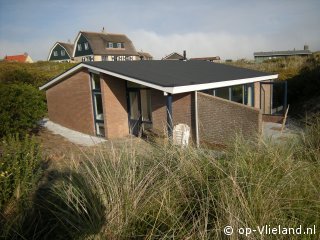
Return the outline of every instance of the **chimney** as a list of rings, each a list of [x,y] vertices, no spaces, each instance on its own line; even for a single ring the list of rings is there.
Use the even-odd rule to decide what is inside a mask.
[[[308,45],[304,45],[304,50],[309,50],[309,46]]]
[[[104,33],[105,33],[105,28],[103,27],[101,32]]]
[[[187,60],[186,55],[186,50],[184,50],[183,53],[183,60],[186,61]]]

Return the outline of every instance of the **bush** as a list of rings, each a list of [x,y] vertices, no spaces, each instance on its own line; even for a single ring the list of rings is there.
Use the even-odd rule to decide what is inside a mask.
[[[8,202],[13,199],[20,201],[30,194],[31,191],[39,180],[41,172],[41,157],[40,146],[34,137],[30,137],[26,136],[22,141],[18,135],[10,136],[4,137],[0,146],[1,151],[0,156],[0,210],[1,212]]]
[[[45,101],[44,94],[30,85],[20,84],[12,84],[8,85],[4,84],[0,84],[0,138],[8,134],[13,134],[18,133],[22,136],[28,131],[35,127],[38,120],[40,120],[44,115],[46,111],[46,106]]]

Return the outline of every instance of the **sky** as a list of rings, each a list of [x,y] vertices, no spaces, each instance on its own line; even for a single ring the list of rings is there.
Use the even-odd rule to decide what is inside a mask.
[[[187,57],[198,57],[219,56],[223,59],[253,59],[253,51],[269,51],[302,49],[305,44],[309,45],[310,51],[320,51],[320,0],[213,0],[113,0],[0,0],[0,57],[28,52],[34,60],[46,60],[50,49],[56,41],[74,41],[79,30],[100,32],[104,26],[106,32],[126,34],[132,41],[138,51],[149,52],[155,59],[159,59],[173,52],[178,52],[182,54],[183,50],[187,50]]]

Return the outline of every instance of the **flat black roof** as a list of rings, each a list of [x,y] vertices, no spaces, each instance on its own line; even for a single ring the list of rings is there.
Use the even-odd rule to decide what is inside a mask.
[[[272,74],[228,65],[224,64],[202,61],[158,60],[144,60],[140,61],[127,61],[119,62],[121,61],[113,62],[109,61],[95,62],[84,62],[84,64],[99,68],[111,72],[120,74],[124,76],[133,78],[160,86],[165,87],[172,87],[192,85],[210,83],[244,79],[273,75],[275,74]]]

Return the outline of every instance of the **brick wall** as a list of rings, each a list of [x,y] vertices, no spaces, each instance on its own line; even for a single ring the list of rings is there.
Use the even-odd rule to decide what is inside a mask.
[[[225,143],[233,137],[236,132],[242,132],[246,138],[247,137],[254,136],[254,133],[261,132],[262,116],[259,110],[245,105],[233,102],[206,94],[202,93],[198,93],[198,105],[199,127],[199,137],[201,142],[206,142],[214,144],[221,144]]]
[[[46,91],[49,119],[54,122],[71,129],[88,134],[93,135],[95,134],[94,126],[93,113],[92,100],[90,87],[89,74],[85,69],[76,73],[67,79],[52,87]]]
[[[189,93],[177,94],[173,95],[172,109],[173,115],[173,124],[175,125],[181,123],[187,124],[191,129],[191,134],[193,134],[194,126],[194,92]],[[152,116],[153,128],[163,133],[167,132],[167,125],[166,102],[166,98],[162,91],[155,90],[153,89],[151,94],[152,98],[151,97],[152,111]]]
[[[129,135],[128,117],[127,108],[126,89],[126,85],[124,80],[107,75],[101,73],[101,87],[104,110],[105,131],[105,135],[107,139],[114,138],[119,138],[124,137]]]

